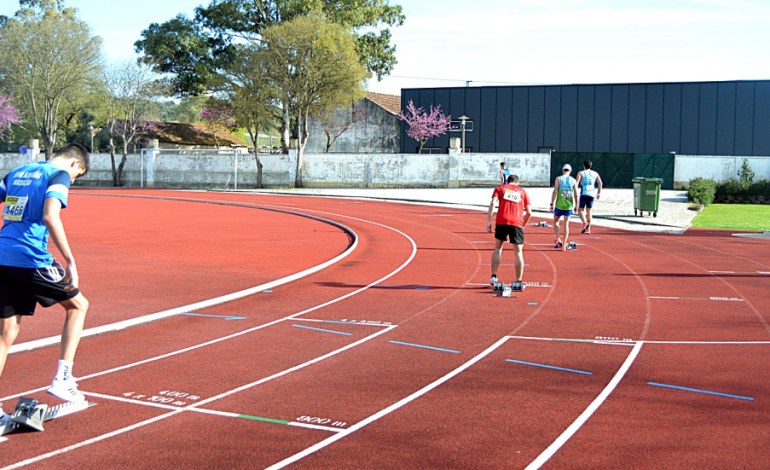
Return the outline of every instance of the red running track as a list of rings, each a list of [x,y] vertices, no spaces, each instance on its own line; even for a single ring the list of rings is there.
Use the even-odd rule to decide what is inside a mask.
[[[728,233],[690,230],[685,236],[644,234],[597,228],[591,236],[575,235],[579,250],[565,253],[551,250],[552,229],[526,227],[525,282],[535,283],[516,298],[496,298],[487,286],[492,237],[484,231],[486,214],[459,209],[343,199],[145,191],[110,192],[110,197],[86,191],[74,194],[65,219],[93,305],[87,327],[168,309],[276,279],[337,256],[350,242],[341,229],[309,219],[251,209],[243,205],[285,209],[330,219],[351,228],[359,238],[354,251],[341,261],[317,273],[261,293],[193,312],[204,316],[173,315],[162,320],[83,339],[76,363],[81,389],[99,406],[47,423],[45,433],[10,434],[0,461],[3,468],[449,468],[770,468],[769,316],[770,253],[768,241],[733,237]],[[12,354],[0,385],[6,405],[22,394],[53,404],[44,391],[59,351],[53,346]],[[44,311],[25,327],[25,341],[43,337],[61,318]],[[509,282],[513,272],[511,251],[505,251],[500,276]],[[233,206],[167,199],[181,198],[240,204]],[[166,197],[160,200],[115,195]],[[212,243],[207,253],[198,243]]]

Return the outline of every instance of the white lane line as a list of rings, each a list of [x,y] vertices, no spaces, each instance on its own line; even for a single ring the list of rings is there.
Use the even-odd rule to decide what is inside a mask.
[[[643,343],[638,341],[624,362],[613,378],[605,388],[573,423],[547,448],[531,463],[524,470],[535,470],[540,468],[571,438],[603,403],[615,389],[626,373],[638,355]]]
[[[403,236],[409,241],[412,247],[411,255],[405,262],[393,271],[385,276],[359,289],[327,302],[291,315],[239,332],[223,337],[168,353],[89,375],[79,377],[79,381],[131,368],[177,355],[241,336],[305,314],[325,307],[341,301],[358,294],[394,276],[408,266],[417,255],[417,246],[413,239],[400,230],[382,224],[353,217],[340,215],[338,216],[386,228]],[[0,402],[10,399],[45,390],[48,386],[0,398]]]
[[[183,409],[182,407],[152,402],[142,401],[119,396],[109,395],[93,392],[82,391],[83,395],[99,398],[106,400],[116,401],[125,403],[169,410],[178,410]]]
[[[664,341],[644,340],[636,341],[632,340],[628,341],[599,340],[581,339],[558,339],[547,337],[511,336],[508,337],[512,339],[543,341],[559,341],[578,343],[611,344],[616,345],[629,345],[633,346],[637,343],[652,344],[692,345],[759,345],[770,344],[770,341]]]
[[[57,456],[70,451],[120,435],[154,423],[181,413],[185,410],[181,409],[155,417],[115,431],[84,441],[44,454],[4,467],[0,470],[10,470],[23,467],[32,464]]]
[[[316,425],[305,423],[293,422],[289,422],[288,425],[291,426],[299,427],[318,430],[329,431],[333,432],[338,433],[343,431],[343,429],[324,426]]]
[[[194,311],[232,301],[286,284],[320,271],[342,260],[351,254],[358,246],[358,235],[352,230],[338,223],[318,217],[302,214],[303,217],[308,217],[327,222],[344,230],[353,235],[354,241],[343,253],[321,264],[283,278],[236,292],[180,307],[97,327],[82,330],[81,338],[92,336],[108,332],[116,331],[180,314]],[[48,346],[59,344],[61,340],[61,335],[44,338],[14,345],[9,349],[9,354],[36,349]]]
[[[341,432],[322,441],[267,468],[266,470],[276,470],[281,469],[319,450],[324,448],[362,428],[388,414],[402,407],[439,386],[467,369],[491,353],[507,341],[508,337],[504,337],[482,352],[467,362],[435,381],[403,399],[346,429]]]
[[[206,404],[245,390],[319,362],[340,353],[357,346],[389,331],[397,327],[392,327],[379,331],[356,342],[291,368],[210,398],[195,403],[182,408],[177,408],[173,411],[139,423],[89,439],[85,441],[5,467],[2,470],[19,468],[34,463],[63,454],[68,452],[91,444],[132,431],[139,428],[165,419],[187,411],[207,412],[211,414],[216,414],[210,410],[203,411],[199,407]],[[90,393],[87,394],[104,398],[109,396]],[[151,406],[158,405],[142,402],[137,402]],[[136,401],[124,400],[129,402],[136,403]]]
[[[193,404],[187,406],[186,409],[193,409],[234,394],[254,387],[280,377],[317,363],[362,344],[390,331],[398,327],[394,325],[377,332],[348,345],[298,365],[272,375],[209,398],[201,400]]]
[[[230,418],[246,419],[243,414],[200,408],[188,408],[158,403],[135,400],[117,396],[101,394],[92,392],[82,392],[86,395],[104,399],[137,405],[170,410],[180,410]],[[340,432],[344,429],[306,423],[286,421],[286,425],[311,429],[335,432]]]
[[[376,323],[366,322],[346,321],[342,320],[338,321],[330,320],[317,319],[295,318],[294,321],[315,322],[320,323],[343,324],[348,325],[363,326],[386,327],[394,326],[389,323]]]

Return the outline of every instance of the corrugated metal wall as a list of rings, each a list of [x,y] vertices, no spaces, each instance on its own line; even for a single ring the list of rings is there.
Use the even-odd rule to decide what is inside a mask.
[[[443,111],[455,118],[465,114],[474,121],[474,131],[466,133],[466,146],[477,152],[538,152],[541,147],[570,152],[676,153],[690,155],[770,156],[770,80],[717,82],[494,87],[402,89],[402,104],[405,109],[410,100],[427,110],[433,105],[441,105]],[[427,141],[426,147],[439,147],[446,153],[450,137],[460,137],[460,133],[449,133]],[[418,144],[406,135],[406,124],[402,123],[402,153],[416,152]]]

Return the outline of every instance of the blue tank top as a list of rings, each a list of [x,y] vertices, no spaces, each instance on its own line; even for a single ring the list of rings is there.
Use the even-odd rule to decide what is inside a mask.
[[[18,167],[10,172],[0,183],[0,200],[4,201],[2,212],[3,225],[0,231],[0,265],[30,268],[38,268],[50,266],[54,258],[48,252],[48,231],[43,220],[45,199],[53,197],[60,200],[63,208],[67,205],[68,193],[71,181],[68,173],[50,162],[36,162]]]
[[[597,189],[595,185],[596,181],[596,177],[591,170],[583,170],[583,177],[580,182],[581,190],[581,194],[586,196],[595,197],[597,192]]]

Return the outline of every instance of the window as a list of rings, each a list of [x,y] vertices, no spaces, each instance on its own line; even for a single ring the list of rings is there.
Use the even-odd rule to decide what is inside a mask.
[[[442,154],[442,148],[438,147],[423,147],[421,152],[419,153],[426,154]],[[415,150],[419,151],[419,147]]]

